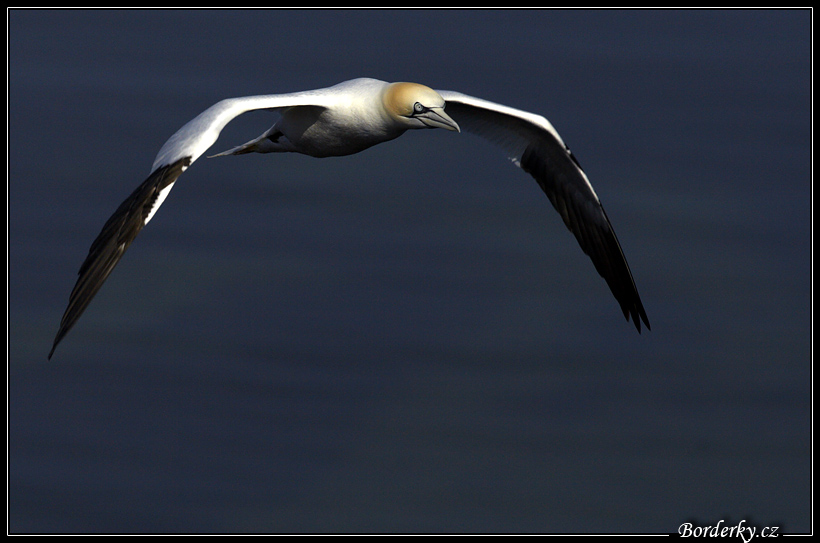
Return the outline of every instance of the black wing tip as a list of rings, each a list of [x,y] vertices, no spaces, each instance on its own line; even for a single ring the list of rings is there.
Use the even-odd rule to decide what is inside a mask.
[[[626,308],[623,308],[623,313],[628,323],[631,319],[639,334],[642,332],[641,327],[641,321],[643,321],[647,331],[651,331],[651,327],[644,309],[639,299],[636,306],[630,309]]]
[[[60,327],[57,333],[53,342],[52,347],[47,356],[47,360],[51,360],[52,357],[57,347],[69,331],[70,327],[66,327],[64,321]]]
[[[57,347],[65,336],[69,330],[64,326],[64,323],[62,323],[56,335],[51,348],[46,359],[50,361]]]
[[[647,317],[646,315],[642,313],[641,317],[646,327],[647,331],[651,331],[651,327]]]
[[[170,164],[158,167],[148,177],[117,209],[104,225],[100,233],[92,244],[89,253],[80,268],[77,281],[69,298],[69,304],[63,316],[60,327],[47,358],[51,359],[57,346],[75,324],[122,257],[125,251],[145,224],[146,217],[157,197],[158,192],[175,181],[192,162],[192,157],[186,156]]]

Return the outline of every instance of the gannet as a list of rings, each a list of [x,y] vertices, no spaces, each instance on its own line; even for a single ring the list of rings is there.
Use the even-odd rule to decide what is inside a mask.
[[[238,155],[252,153],[294,152],[316,157],[342,156],[357,153],[377,144],[397,138],[408,130],[438,128],[459,132],[462,128],[500,145],[516,165],[534,177],[609,287],[629,322],[630,316],[639,333],[642,320],[649,330],[649,323],[630,270],[614,231],[597,195],[577,160],[548,120],[541,116],[453,91],[435,90],[421,84],[404,82],[392,83],[361,77],[328,88],[299,92],[224,99],[205,110],[174,133],[159,150],[148,177],[115,211],[92,244],[82,265],[48,357],[77,321],[137,235],[154,216],[181,174],[216,142],[221,130],[235,117],[252,110],[274,110],[280,114],[276,123],[259,137],[214,156]]]

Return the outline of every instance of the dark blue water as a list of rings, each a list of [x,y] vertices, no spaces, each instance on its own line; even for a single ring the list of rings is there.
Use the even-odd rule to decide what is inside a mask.
[[[675,532],[683,522],[749,522],[799,533],[811,530],[811,114],[810,13],[806,11],[406,12],[54,12],[9,12],[9,306],[8,529],[12,532]],[[222,97],[316,89],[358,76],[411,81],[472,94],[547,116],[580,159],[615,225],[653,327],[638,335],[537,186],[490,145],[469,135],[423,130],[351,157],[319,160],[301,156],[259,155],[198,161],[186,172],[49,364],[45,359],[87,248],[113,210],[144,179],[161,144],[182,124]],[[229,124],[213,151],[220,151],[256,136],[273,124],[273,114],[255,111]]]

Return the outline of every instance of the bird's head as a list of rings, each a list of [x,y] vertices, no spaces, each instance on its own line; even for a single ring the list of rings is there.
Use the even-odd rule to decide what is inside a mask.
[[[384,106],[390,116],[408,128],[441,128],[461,132],[458,124],[444,112],[445,100],[434,90],[421,84],[402,82],[390,84],[385,90],[383,97]]]

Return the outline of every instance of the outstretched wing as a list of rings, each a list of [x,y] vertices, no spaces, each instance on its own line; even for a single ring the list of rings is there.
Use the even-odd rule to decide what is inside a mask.
[[[176,180],[190,163],[190,158],[183,158],[172,164],[158,168],[122,203],[108,220],[91,246],[89,252],[78,273],[79,277],[70,295],[68,306],[62,318],[59,329],[48,357],[50,359],[57,345],[75,324],[130,245],[161,204]]]
[[[582,249],[591,259],[597,271],[605,279],[628,321],[631,317],[639,333],[642,319],[648,330],[650,326],[627,262],[611,224],[590,182],[572,153],[549,122],[540,116],[452,91],[438,91],[446,102],[446,110],[464,130],[478,134],[503,147],[518,166],[534,177],[579,243]]]
[[[79,271],[79,276],[71,295],[48,358],[52,356],[58,344],[75,324],[142,228],[149,222],[170,191],[179,176],[216,141],[220,132],[232,119],[245,112],[258,109],[278,109],[305,105],[325,107],[334,101],[334,94],[327,89],[288,94],[255,96],[222,100],[202,113],[178,130],[161,148],[155,160],[151,174],[117,209],[104,225],[101,232],[92,244],[88,254]]]

